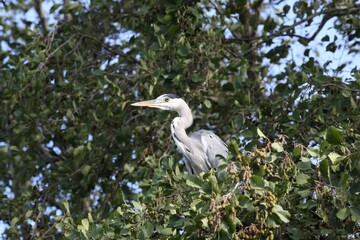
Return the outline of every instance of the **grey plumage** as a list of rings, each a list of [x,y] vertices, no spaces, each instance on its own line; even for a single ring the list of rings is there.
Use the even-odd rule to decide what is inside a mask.
[[[226,158],[228,154],[228,150],[227,146],[217,135],[210,131],[206,130],[200,130],[187,135],[186,129],[192,125],[193,117],[190,109],[184,100],[173,94],[164,94],[153,100],[138,102],[131,105],[136,106],[142,106],[158,108],[164,110],[176,111],[180,116],[174,118],[171,124],[171,133],[180,153],[184,154],[184,161],[188,172],[192,174],[198,174],[207,171],[212,168],[216,169],[219,165],[221,161],[221,157]]]

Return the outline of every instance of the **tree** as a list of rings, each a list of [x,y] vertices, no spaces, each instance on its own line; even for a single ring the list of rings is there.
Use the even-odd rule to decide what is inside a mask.
[[[1,14],[1,106],[0,157],[1,219],[6,228],[3,238],[54,239],[77,239],[81,238],[104,239],[178,239],[183,238],[206,239],[306,239],[335,238],[350,239],[359,233],[360,212],[359,151],[360,143],[359,108],[360,76],[354,60],[359,57],[359,4],[351,2],[321,1],[308,2],[299,0],[292,5],[285,1],[186,1],[174,0],[73,3],[69,1],[51,3],[36,1],[1,2],[4,8]],[[177,93],[188,101],[196,117],[192,129],[205,128],[214,130],[228,142],[231,154],[222,167],[228,174],[218,178],[214,170],[197,176],[185,174],[169,133],[170,113],[134,109],[128,104],[138,99],[148,99],[167,92]],[[315,48],[325,45],[325,53],[337,55],[341,51],[348,61],[334,66],[330,58],[323,63]],[[300,58],[292,55],[300,46],[304,49]],[[350,74],[344,70],[353,65]],[[30,19],[31,13],[37,15],[36,19]],[[324,28],[330,23],[335,23],[328,29]]]

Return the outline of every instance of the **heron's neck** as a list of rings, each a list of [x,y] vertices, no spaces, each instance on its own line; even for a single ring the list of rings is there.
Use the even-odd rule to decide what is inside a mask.
[[[192,144],[190,139],[186,132],[186,129],[191,126],[193,121],[193,117],[190,108],[186,105],[188,104],[183,104],[177,111],[179,115],[179,117],[175,117],[172,122],[171,124],[171,128],[172,136],[175,142],[175,143],[178,147],[179,151],[183,153],[184,154],[188,152],[190,152],[189,146]]]
[[[182,122],[184,129],[186,129],[191,126],[193,122],[193,118],[191,110],[186,104],[183,108],[178,111],[178,112],[180,118],[181,123]]]

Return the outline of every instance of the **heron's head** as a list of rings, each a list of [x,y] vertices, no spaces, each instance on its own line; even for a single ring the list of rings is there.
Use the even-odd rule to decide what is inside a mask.
[[[164,110],[171,110],[176,111],[185,103],[184,100],[177,96],[173,94],[164,94],[152,100],[137,102],[130,105],[134,106],[147,107],[158,108]]]

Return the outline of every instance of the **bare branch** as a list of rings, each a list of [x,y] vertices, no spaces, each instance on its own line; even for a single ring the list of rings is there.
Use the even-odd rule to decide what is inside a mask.
[[[5,1],[6,0],[0,0],[0,2],[5,6],[3,7],[7,7],[7,5]]]
[[[343,16],[349,14],[355,14],[360,12],[360,4],[355,4],[350,7],[342,9],[335,8],[327,9],[314,13],[303,19],[291,25],[287,26],[283,26],[280,30],[269,35],[265,38],[262,42],[271,40],[277,37],[281,36],[298,37],[303,39],[307,41],[311,41],[315,39],[318,34],[322,29],[327,22],[332,18],[338,16]],[[323,15],[324,16],[317,30],[313,34],[312,36],[308,38],[294,34],[289,34],[288,32],[295,29],[296,27],[317,17]],[[230,43],[247,41],[249,42],[259,40],[263,38],[261,36],[251,37],[245,36],[247,37],[239,37],[232,39],[226,39],[226,42]]]
[[[45,62],[41,62],[38,66],[36,70],[38,71],[42,69],[46,66],[53,55],[59,50],[70,42],[76,35],[73,35],[70,37],[63,43],[59,46],[52,52],[48,55]]]
[[[34,3],[36,11],[40,19],[40,21],[43,31],[44,36],[46,36],[48,32],[48,26],[45,15],[44,14],[41,4],[41,1],[39,0],[34,0]]]
[[[118,55],[125,58],[129,58],[128,57],[126,54],[112,50],[111,48],[99,40],[94,37],[90,35],[81,34],[81,36],[92,40],[99,44],[99,45],[107,51],[115,55]],[[135,59],[129,59],[133,62],[131,63],[137,63],[139,62]]]

